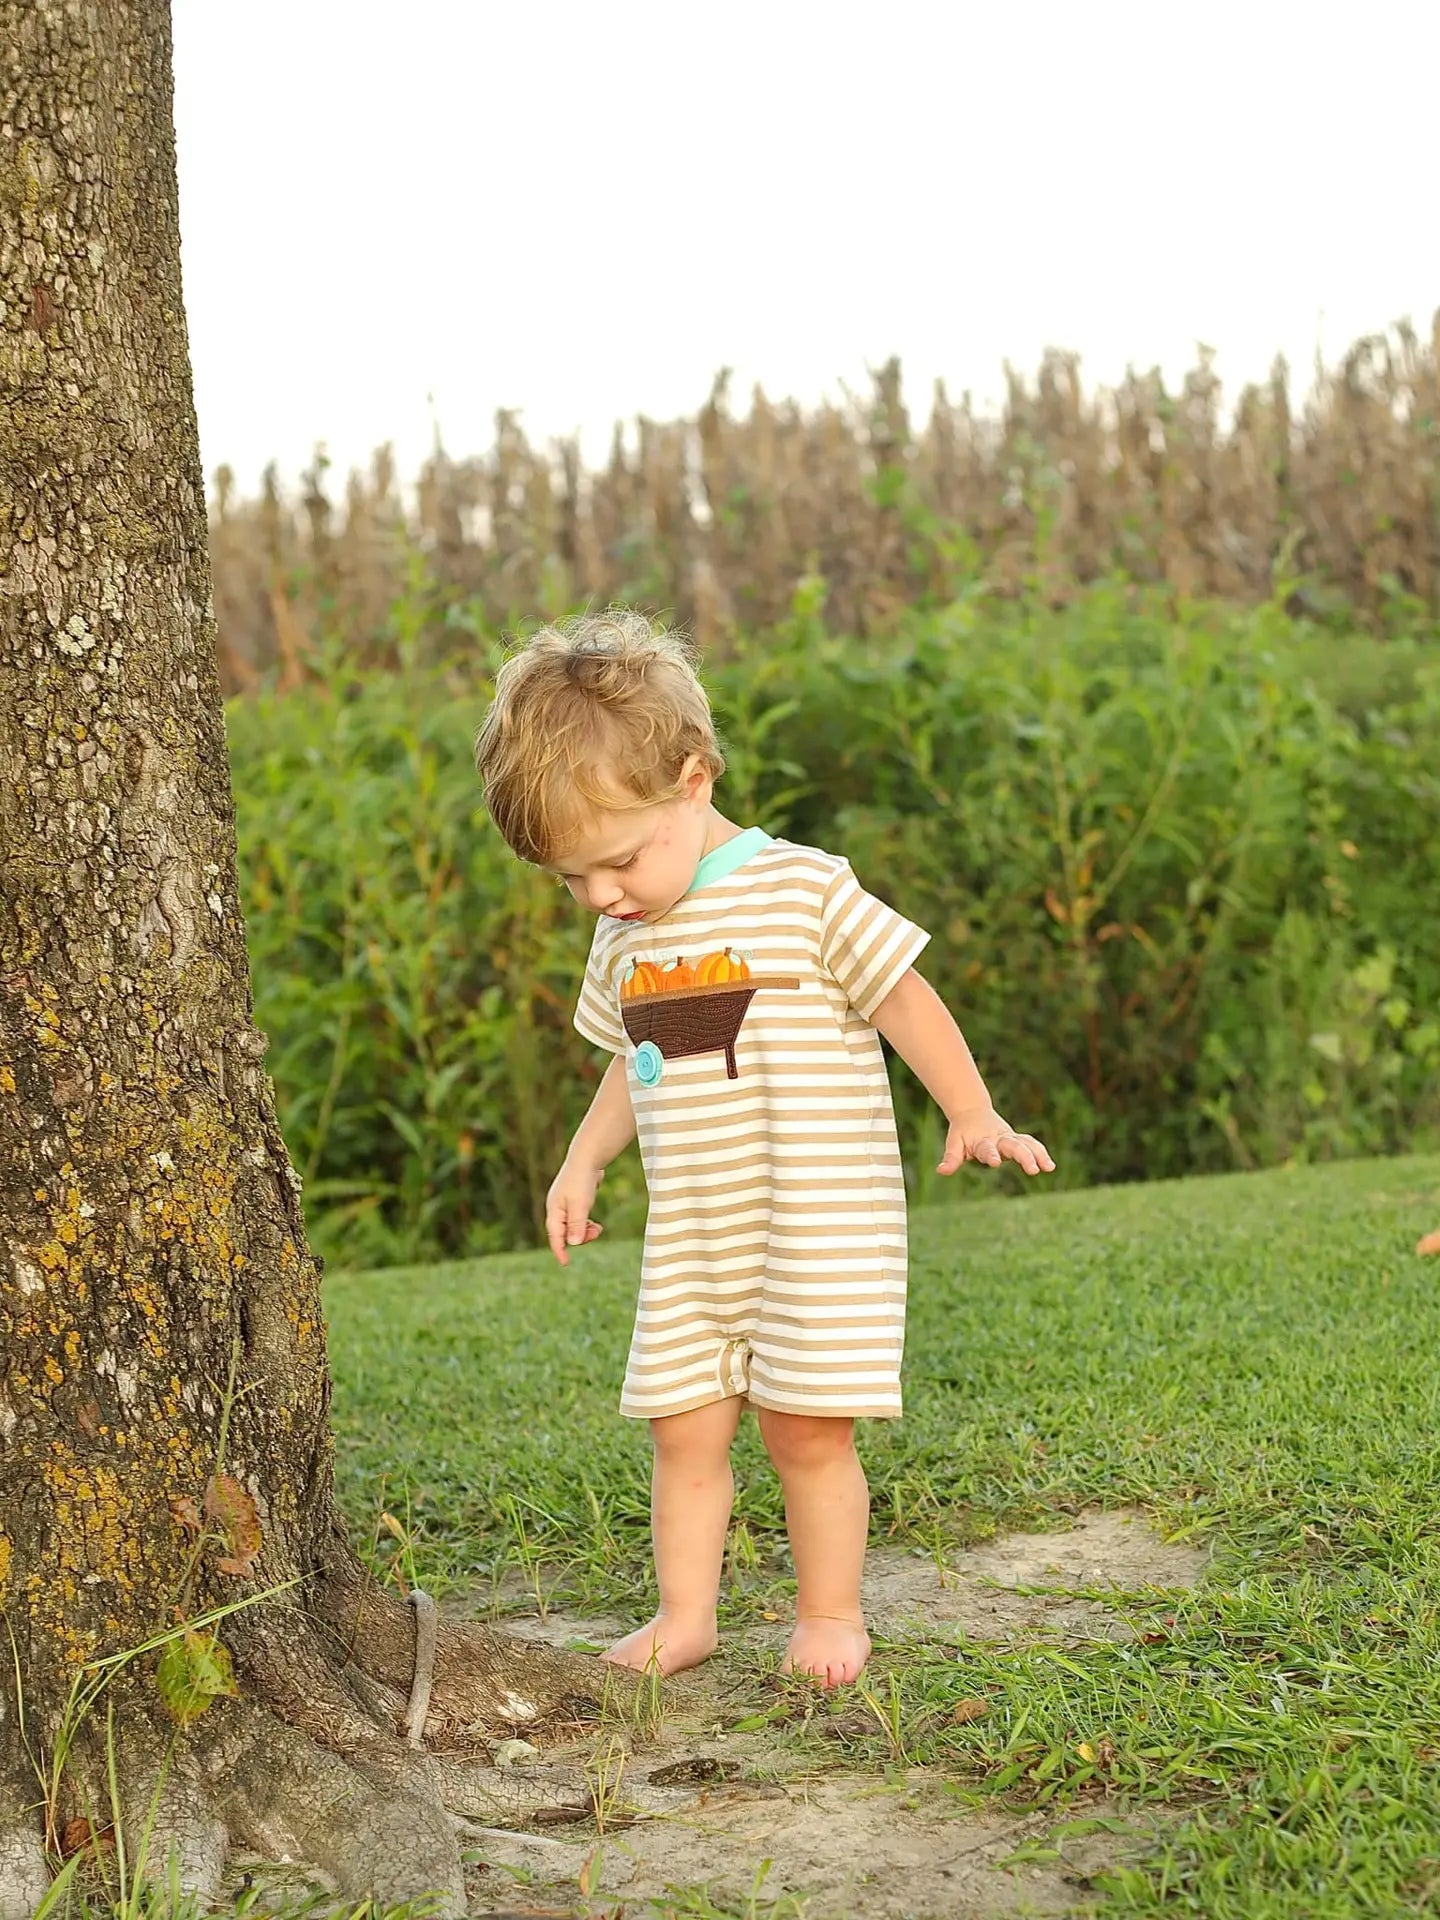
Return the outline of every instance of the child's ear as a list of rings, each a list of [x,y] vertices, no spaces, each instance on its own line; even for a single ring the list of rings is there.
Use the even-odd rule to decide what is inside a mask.
[[[699,755],[693,754],[687,758],[682,769],[682,782],[688,798],[692,800],[708,800],[713,790],[713,781]]]

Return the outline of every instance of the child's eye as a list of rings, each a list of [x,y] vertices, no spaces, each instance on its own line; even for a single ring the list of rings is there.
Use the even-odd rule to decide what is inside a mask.
[[[613,870],[623,872],[633,868],[638,862],[644,849],[640,849],[625,861],[617,865]],[[579,876],[566,874],[557,874],[553,876],[559,885],[568,886],[579,881]]]

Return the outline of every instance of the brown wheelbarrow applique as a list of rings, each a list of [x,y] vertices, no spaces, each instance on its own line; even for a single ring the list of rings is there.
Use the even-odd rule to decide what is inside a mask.
[[[652,1087],[661,1080],[664,1060],[724,1051],[728,1079],[739,1078],[734,1046],[752,998],[761,989],[798,990],[800,983],[796,977],[752,975],[744,958],[731,952],[706,955],[693,969],[678,958],[667,970],[645,961],[632,967],[621,990],[621,1015],[626,1032],[636,1046],[635,1071],[642,1085]]]

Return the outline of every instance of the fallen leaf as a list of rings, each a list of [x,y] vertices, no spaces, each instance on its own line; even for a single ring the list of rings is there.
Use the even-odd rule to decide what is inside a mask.
[[[953,1708],[951,1714],[952,1721],[958,1724],[965,1724],[986,1716],[991,1710],[990,1703],[982,1698],[970,1698],[958,1702]]]
[[[1416,1244],[1415,1251],[1417,1255],[1433,1255],[1440,1254],[1440,1228],[1423,1236]]]
[[[114,1848],[114,1829],[110,1826],[94,1830],[89,1820],[81,1816],[67,1822],[60,1835],[59,1846],[62,1859],[67,1860],[91,1845],[98,1851]]]

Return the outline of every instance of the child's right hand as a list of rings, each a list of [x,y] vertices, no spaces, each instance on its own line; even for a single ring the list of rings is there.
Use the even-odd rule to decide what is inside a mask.
[[[603,1169],[572,1162],[567,1158],[548,1191],[546,1206],[546,1229],[550,1247],[561,1266],[568,1265],[568,1247],[587,1243],[599,1237],[603,1231],[602,1225],[590,1218],[590,1210],[603,1175]]]

